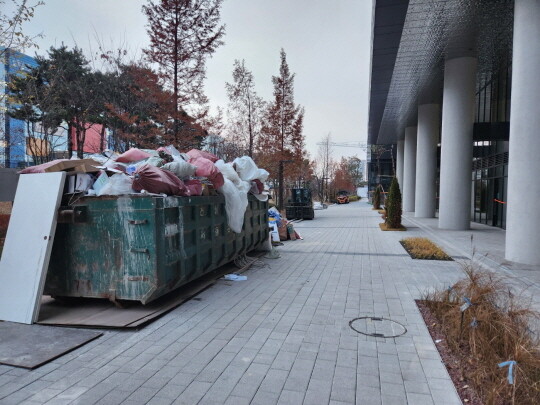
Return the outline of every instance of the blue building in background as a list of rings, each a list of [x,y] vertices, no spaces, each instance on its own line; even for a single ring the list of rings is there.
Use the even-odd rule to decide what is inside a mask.
[[[16,74],[33,67],[37,67],[37,61],[33,58],[29,56],[8,48],[0,48],[0,167],[11,168],[18,168],[27,166],[30,158],[27,154],[27,144],[28,132],[26,124],[24,121],[12,118],[7,114],[10,106],[8,84],[10,75]]]

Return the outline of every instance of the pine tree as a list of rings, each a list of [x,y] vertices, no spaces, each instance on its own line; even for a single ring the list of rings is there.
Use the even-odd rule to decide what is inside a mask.
[[[100,106],[100,92],[94,90],[101,87],[97,75],[90,68],[89,61],[85,58],[81,49],[75,47],[71,51],[64,45],[58,48],[50,47],[47,57],[35,57],[43,74],[43,80],[51,86],[54,96],[58,103],[57,107],[61,113],[63,120],[68,124],[68,154],[71,158],[72,151],[76,151],[79,158],[83,157],[84,148],[87,130],[92,126],[92,120]]]
[[[150,37],[150,47],[144,51],[150,62],[157,64],[162,77],[169,85],[175,101],[175,109],[178,115],[182,115],[187,104],[206,104],[206,98],[203,92],[203,82],[206,76],[206,61],[223,42],[222,38],[225,33],[225,26],[219,25],[220,19],[220,8],[223,0],[155,0],[149,0],[147,5],[142,8],[148,19],[147,31]],[[176,116],[174,128],[175,137],[179,135],[181,123],[180,119]]]
[[[278,200],[280,208],[282,208],[284,192],[284,181],[285,163],[292,163],[286,167],[290,171],[294,171],[295,166],[304,159],[304,142],[303,127],[304,111],[303,107],[295,105],[294,98],[294,81],[295,75],[290,73],[285,51],[281,49],[280,56],[281,60],[279,76],[273,76],[272,81],[274,88],[274,100],[269,104],[261,134],[260,146],[263,166],[269,169],[274,178],[277,172],[277,182],[279,186]]]
[[[388,228],[397,229],[401,227],[402,209],[402,199],[400,190],[398,182],[395,176],[392,181],[386,201],[385,205],[386,213],[386,223]]]
[[[380,208],[381,200],[380,185],[377,185],[374,192],[373,193],[373,208],[379,210]]]

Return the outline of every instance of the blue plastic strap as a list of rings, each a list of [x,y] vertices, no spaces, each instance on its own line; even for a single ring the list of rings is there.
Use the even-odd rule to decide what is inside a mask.
[[[463,299],[465,302],[466,303],[462,304],[460,308],[461,312],[463,312],[473,305],[470,299],[466,297],[463,297]]]
[[[477,322],[476,318],[473,318],[473,319],[470,325],[471,327],[476,328],[478,326],[478,322]]]
[[[514,383],[513,367],[518,363],[515,361],[508,361],[500,363],[499,362],[498,367],[501,368],[506,366],[510,367],[508,369],[508,373],[507,377],[509,385],[510,384],[514,384]]]

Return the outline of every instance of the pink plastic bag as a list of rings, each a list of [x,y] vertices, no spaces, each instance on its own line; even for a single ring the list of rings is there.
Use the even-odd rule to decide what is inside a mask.
[[[196,158],[201,157],[209,160],[214,163],[219,160],[218,157],[208,152],[195,149],[193,149],[186,153],[191,157],[189,158]]]
[[[216,189],[218,189],[222,187],[224,183],[224,178],[222,174],[213,162],[203,157],[198,157],[194,158],[191,158],[189,162],[197,167],[195,174],[196,176],[208,178],[213,184]]]
[[[189,189],[191,197],[192,196],[201,196],[203,191],[202,183],[198,180],[194,179],[190,180],[188,180],[184,182],[185,186]]]
[[[132,148],[120,155],[116,160],[117,162],[126,163],[130,163],[135,162],[149,158],[151,155],[137,148]]]
[[[132,188],[137,191],[145,190],[149,192],[159,194],[164,193],[168,195],[186,196],[190,196],[190,191],[178,177],[172,173],[148,164],[143,164],[135,173]]]

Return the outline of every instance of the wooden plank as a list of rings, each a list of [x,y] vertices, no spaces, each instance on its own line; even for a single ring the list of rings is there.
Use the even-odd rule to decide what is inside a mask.
[[[228,273],[241,273],[245,271],[254,263],[255,259],[261,256],[264,252],[257,253],[253,252],[255,256],[241,270],[229,263],[202,277],[169,293],[146,305],[135,302],[129,304],[124,308],[119,308],[107,300],[93,299],[68,300],[64,303],[60,300],[55,300],[49,297],[43,297],[42,305],[38,324],[45,325],[84,327],[117,328],[136,328],[141,327],[189,300],[201,292],[215,284],[219,278]]]
[[[211,279],[200,279],[190,283],[146,305],[136,302],[131,303],[124,308],[119,308],[107,300],[93,299],[70,300],[63,303],[47,297],[43,298],[38,324],[45,325],[61,326],[119,328],[135,328],[147,323],[175,308],[215,283],[215,278]]]
[[[31,324],[37,319],[45,280],[55,233],[57,213],[60,203],[66,174],[62,172],[56,173],[28,174],[20,176],[6,239],[0,264],[0,320]]]

